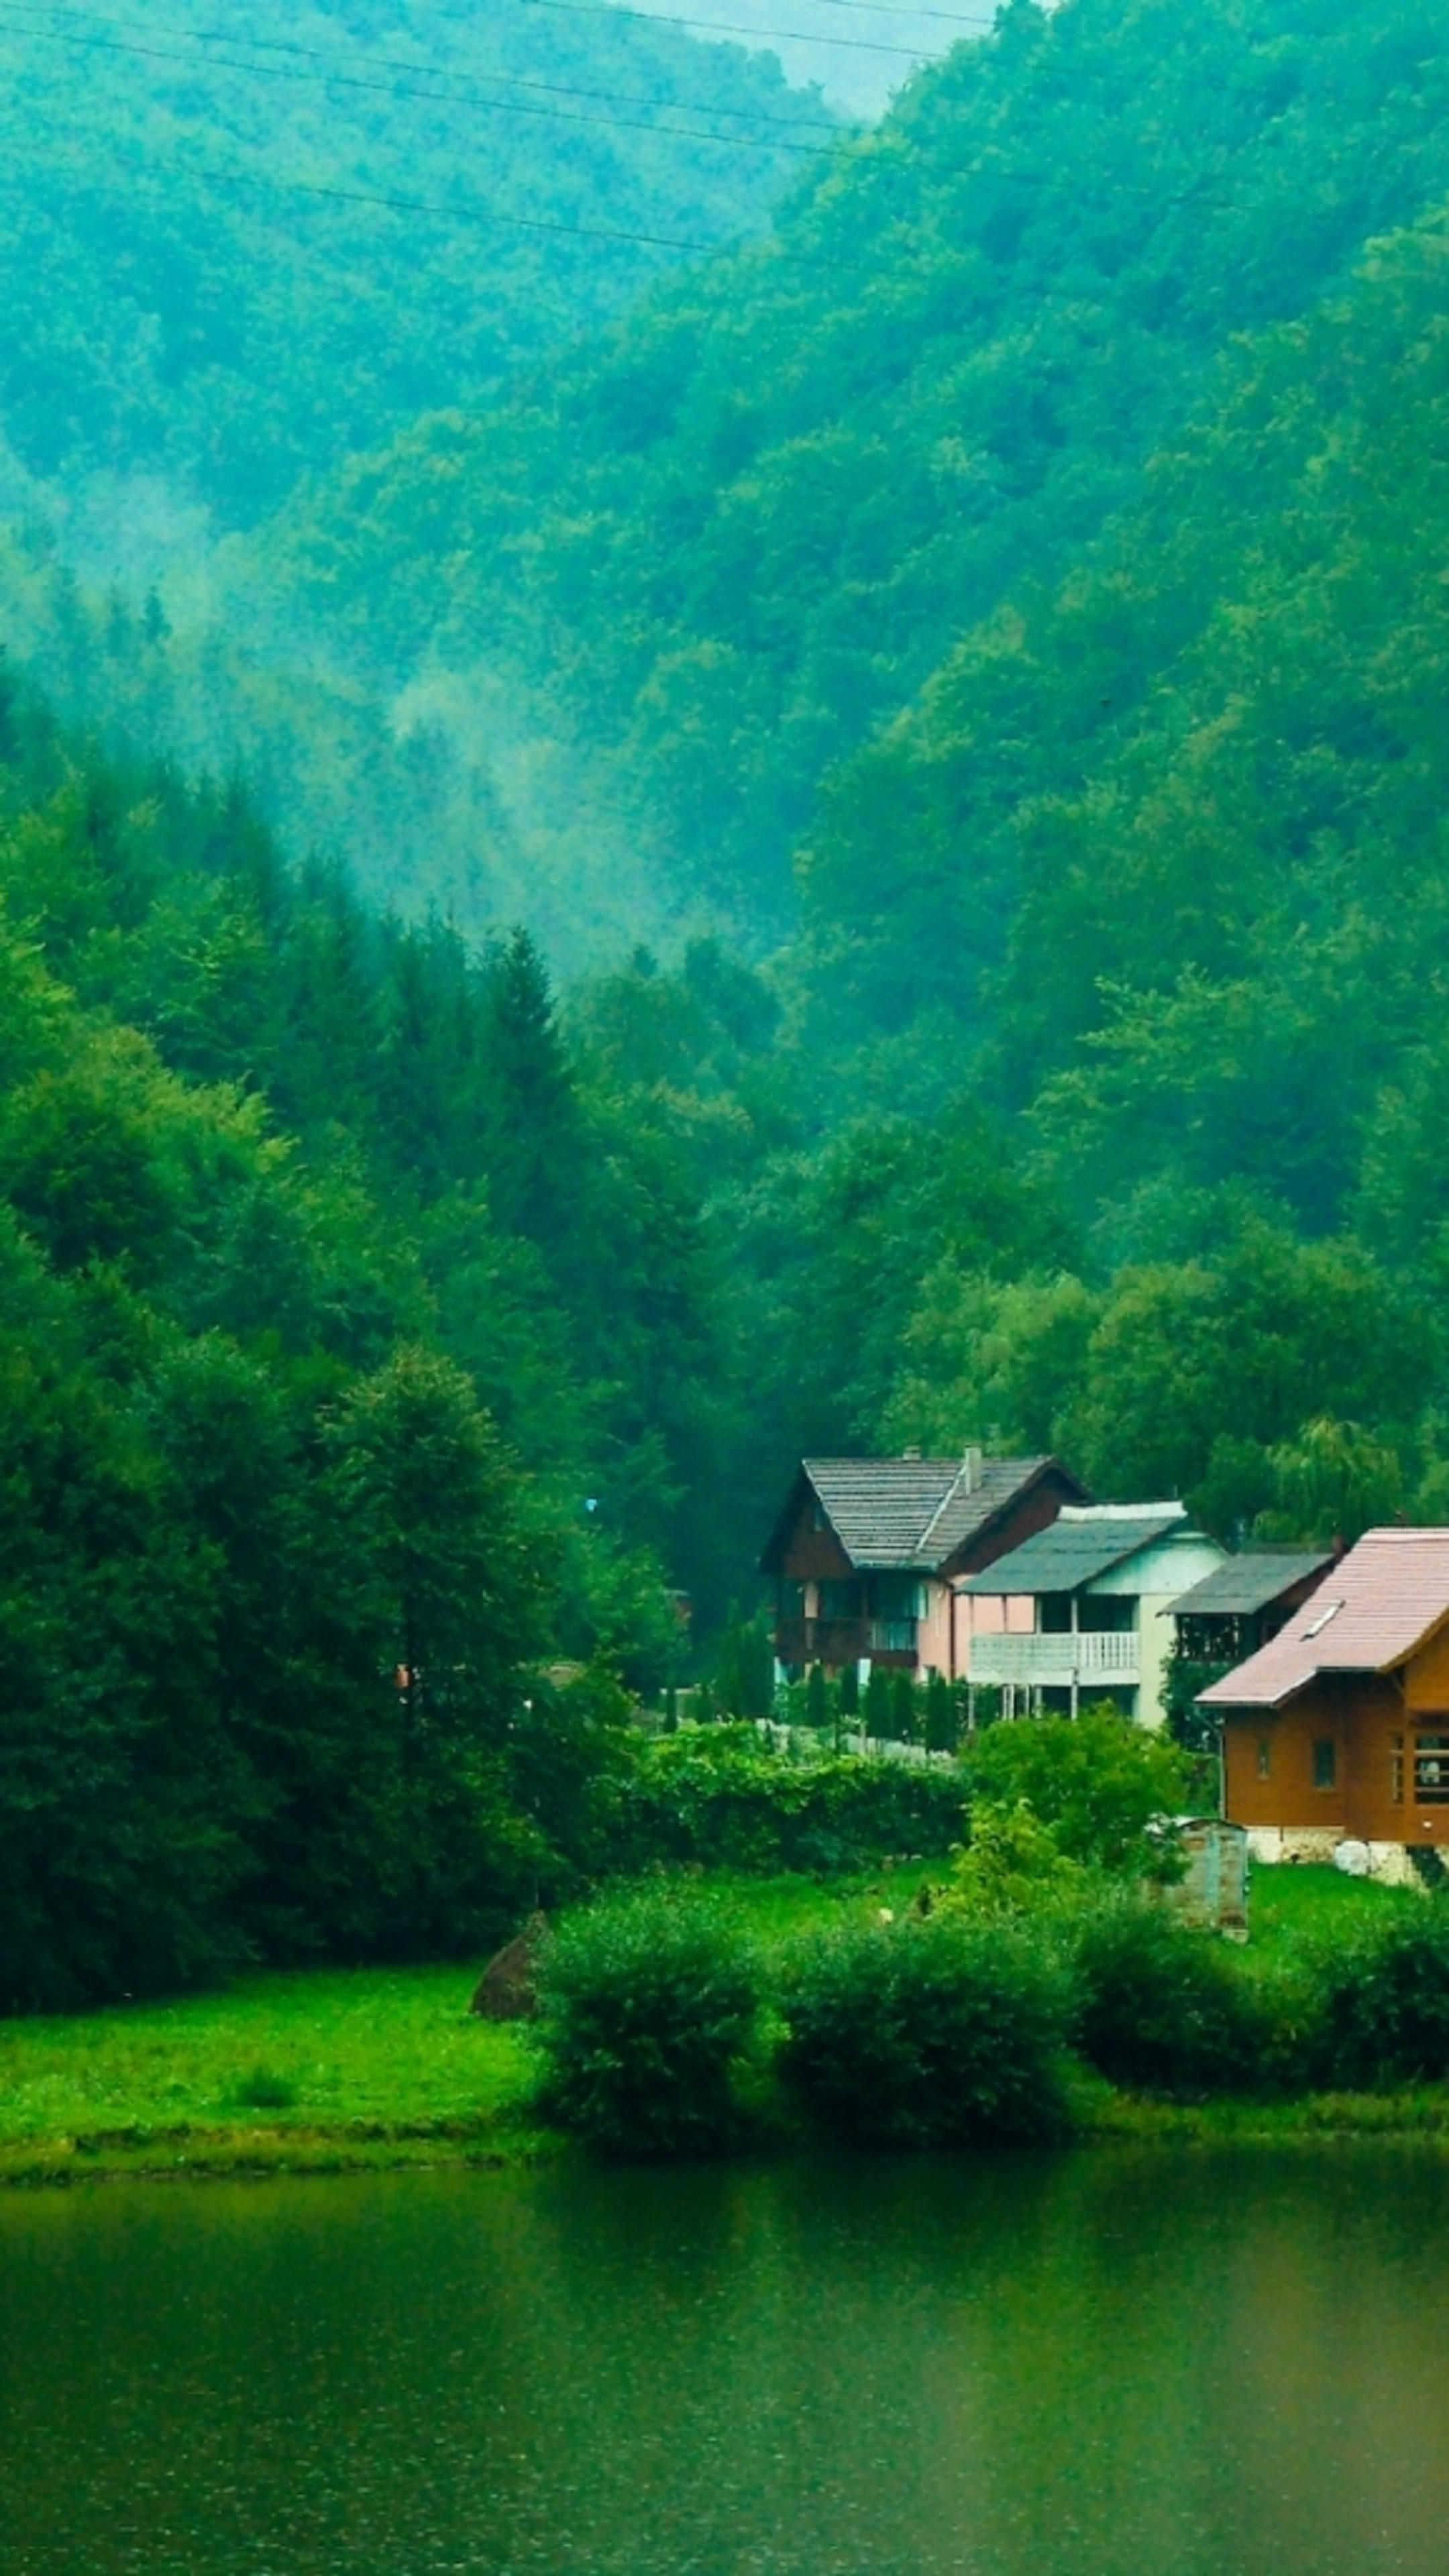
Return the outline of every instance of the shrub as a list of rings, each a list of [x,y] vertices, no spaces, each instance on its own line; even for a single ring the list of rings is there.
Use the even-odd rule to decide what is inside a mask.
[[[294,2107],[298,2098],[296,2086],[287,2078],[259,2064],[239,2083],[234,2098],[237,2107],[258,2110],[280,2110]]]
[[[1060,1851],[1052,1834],[1023,1801],[1008,1809],[978,1802],[971,1814],[969,1844],[956,1855],[946,1886],[936,1893],[936,1905],[943,1916],[985,1922],[1053,1910],[1078,1900],[1101,1883]]]
[[[1179,2098],[1200,2098],[1215,2091],[1259,2089],[1277,2066],[1269,1996],[1256,1988],[1237,1960],[1213,1935],[1189,1928],[1159,1907],[1137,1897],[1120,1897],[1083,1916],[1075,1932],[1076,2042],[1089,2062],[1116,2084]]]
[[[933,1921],[892,1928],[834,1933],[797,1953],[784,1997],[787,2030],[780,2071],[809,2116],[828,2133],[854,2142],[914,2146],[1040,2140],[1064,2134],[1068,2124],[1064,2077],[1070,1999],[1065,1982],[1046,1952],[1023,1935]]]
[[[995,1725],[973,1742],[965,1762],[969,1798],[1009,1809],[1024,1801],[1051,1832],[1059,1849],[1073,1859],[1120,1876],[1151,1876],[1163,1868],[1164,1847],[1150,1842],[1144,1831],[1152,1817],[1190,1805],[1195,1782],[1194,1766],[1179,1747],[1110,1710],[1094,1710],[1077,1717],[1024,1719]]]
[[[544,2106],[563,2126],[603,2153],[623,2157],[686,2155],[725,2146],[739,2131],[738,2082],[754,2049],[759,2021],[760,1981],[755,1957],[728,1916],[709,1901],[658,1890],[614,1895],[569,1918],[548,1940],[540,1962],[538,2034],[545,2062]]]
[[[651,1740],[639,1735],[601,1788],[590,1848],[599,1852],[599,1868],[640,1874],[656,1861],[764,1873],[786,1870],[829,1872],[877,1863],[884,1853],[940,1853],[962,1833],[962,1788],[955,1766],[934,1768],[833,1753],[826,1742],[797,1752],[766,1753],[762,1736],[749,1725],[720,1725]]]
[[[1347,2089],[1449,2076],[1449,1902],[1411,1898],[1403,1910],[1323,1946],[1305,1946],[1304,1962],[1317,2002],[1317,2026],[1312,2046],[1313,2072],[1319,2082]]]

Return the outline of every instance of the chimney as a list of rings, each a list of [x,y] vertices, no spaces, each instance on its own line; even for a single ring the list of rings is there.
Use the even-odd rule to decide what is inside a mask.
[[[971,1447],[965,1450],[962,1466],[962,1488],[967,1495],[977,1492],[981,1484],[983,1469],[983,1453],[980,1447]]]
[[[921,1453],[919,1446],[911,1446],[904,1449],[901,1454],[902,1461],[920,1461]]]

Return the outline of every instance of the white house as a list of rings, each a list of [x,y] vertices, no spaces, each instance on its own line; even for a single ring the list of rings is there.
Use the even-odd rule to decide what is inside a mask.
[[[1105,1700],[1148,1727],[1161,1724],[1164,1669],[1176,1635],[1168,1612],[1184,1593],[1222,1562],[1226,1551],[1190,1524],[1182,1503],[1064,1507],[1053,1523],[958,1586],[971,1623],[968,1669],[973,1683],[1003,1687],[1009,1715],[1034,1710],[1069,1712]]]

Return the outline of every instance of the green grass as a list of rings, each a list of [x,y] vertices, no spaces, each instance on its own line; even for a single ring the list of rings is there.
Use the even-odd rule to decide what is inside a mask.
[[[527,2028],[476,2021],[467,2010],[477,1970],[454,1964],[414,1969],[282,1972],[254,1976],[217,1993],[75,2016],[0,2022],[0,2184],[121,2175],[173,2176],[338,2170],[442,2161],[515,2162],[561,2153],[564,2142],[539,2126],[531,2107],[537,2067]],[[1371,2096],[1324,2096],[1267,2104],[1224,2101],[1186,2108],[1139,2102],[1084,2074],[1076,2101],[1081,2134],[1099,2138],[1262,2139],[1351,2134],[1449,2135],[1449,2085]],[[764,1880],[714,1873],[707,1882],[768,1945],[834,1922],[861,1923],[909,1911],[923,1882],[940,1881],[947,1864],[939,1857],[826,1883],[793,1876]],[[1246,1961],[1268,1964],[1289,1944],[1422,1899],[1346,1879],[1330,1868],[1281,1868],[1254,1873]]]
[[[510,2161],[557,2152],[560,2144],[531,2117],[536,2062],[526,2028],[475,2020],[467,2011],[478,1969],[455,1963],[435,1968],[262,1973],[214,1994],[77,2015],[0,2022],[0,2184],[128,2173],[168,2175],[348,2169],[449,2158]],[[709,1881],[768,1942],[833,1919],[871,1920],[883,1905],[904,1912],[924,1879],[945,1869],[937,1862],[823,1884],[797,1876],[763,1881],[721,1874]]]
[[[0,2179],[107,2170],[185,2171],[416,2160],[430,2151],[526,2152],[533,2059],[526,2031],[475,2020],[467,2012],[473,1980],[465,1966],[403,1970],[302,1972],[261,1975],[219,1993],[160,2004],[128,2005],[89,2015],[0,2023]]]
[[[1328,1938],[1366,1920],[1422,1904],[1423,1898],[1411,1889],[1394,1889],[1350,1878],[1329,1865],[1281,1865],[1255,1868],[1250,1881],[1248,1957],[1269,1961],[1298,1940]]]

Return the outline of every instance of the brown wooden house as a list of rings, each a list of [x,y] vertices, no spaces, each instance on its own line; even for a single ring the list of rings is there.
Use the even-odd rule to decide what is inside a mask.
[[[1326,1858],[1345,1839],[1368,1845],[1371,1864],[1393,1874],[1395,1862],[1449,1847],[1449,1529],[1386,1528],[1369,1532],[1333,1567],[1274,1638],[1201,1694],[1199,1704],[1222,1724],[1225,1814],[1246,1827],[1259,1858]]]
[[[781,1667],[796,1674],[817,1660],[830,1670],[867,1661],[922,1674],[934,1668],[950,1679],[966,1677],[968,1624],[961,1614],[957,1585],[1052,1522],[1063,1505],[1087,1499],[1079,1482],[1055,1458],[991,1459],[973,1450],[951,1458],[809,1459],[802,1462],[760,1564],[776,1583],[775,1651]]]

